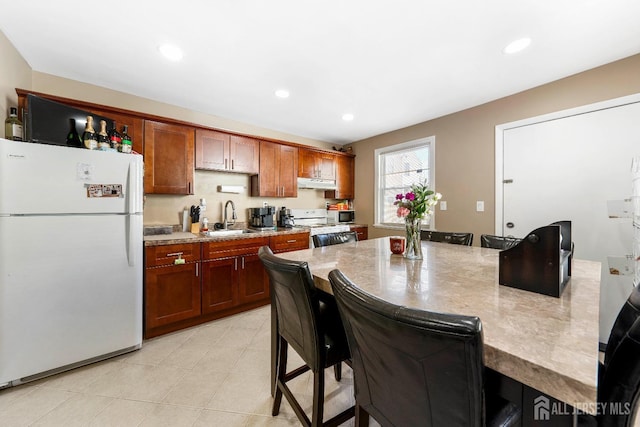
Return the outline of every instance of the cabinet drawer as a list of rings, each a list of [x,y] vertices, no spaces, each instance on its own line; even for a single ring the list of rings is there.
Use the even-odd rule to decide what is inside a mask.
[[[309,232],[305,232],[301,233],[285,234],[271,237],[270,246],[273,252],[282,252],[293,251],[303,249],[309,249],[310,244],[309,241]]]
[[[200,243],[194,243],[190,244],[176,244],[156,246],[151,246],[146,248],[146,254],[145,267],[152,267],[164,265],[173,265],[176,259],[180,258],[185,259],[186,263],[198,261],[201,259],[200,254]]]
[[[269,245],[269,237],[259,237],[257,238],[246,238],[233,240],[214,242],[203,242],[203,259],[206,260],[223,258],[236,256],[257,254],[260,247]]]

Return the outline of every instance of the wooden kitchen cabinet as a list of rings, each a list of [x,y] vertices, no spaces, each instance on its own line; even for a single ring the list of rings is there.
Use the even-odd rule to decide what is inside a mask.
[[[329,190],[325,191],[325,198],[336,199],[354,199],[355,187],[354,181],[355,175],[355,158],[350,156],[344,156],[340,155],[336,157],[336,190]]]
[[[194,127],[146,120],[144,124],[144,160],[145,164],[144,191],[148,194],[179,194],[188,195],[193,194],[194,172]]]
[[[256,197],[297,197],[298,148],[291,146],[264,141],[260,141],[260,157],[259,174],[251,177],[251,196]]]
[[[367,240],[368,238],[368,227],[366,226],[351,226],[350,229],[351,231],[355,231],[357,234],[358,241],[363,240]]]
[[[251,303],[267,302],[269,298],[269,287],[268,276],[257,255],[259,248],[269,244],[269,237],[258,237],[254,238],[203,243],[202,282],[202,310],[204,314],[228,310]]]
[[[121,133],[124,125],[128,125],[128,134],[132,140],[132,148],[135,153],[143,154],[144,128],[144,121],[142,118],[129,115],[116,113],[109,111],[104,111],[97,109],[91,109],[89,112],[113,119],[116,130]]]
[[[308,232],[292,233],[288,233],[275,236],[272,236],[270,240],[270,248],[275,253],[279,253],[304,249],[309,249],[310,245],[310,233]]]
[[[181,244],[147,247],[145,251],[145,278],[144,289],[145,301],[144,320],[145,338],[154,336],[153,329],[200,316],[201,312],[199,261],[200,261],[200,243],[195,244]],[[185,264],[176,264],[176,259],[183,259]]]
[[[336,180],[336,169],[335,160],[336,156],[332,153],[300,148],[298,155],[298,177],[332,180]]]
[[[246,137],[228,134],[223,132],[201,129],[197,129],[195,137],[196,150],[195,154],[196,162],[196,169],[211,170],[254,174],[259,172],[259,141]]]

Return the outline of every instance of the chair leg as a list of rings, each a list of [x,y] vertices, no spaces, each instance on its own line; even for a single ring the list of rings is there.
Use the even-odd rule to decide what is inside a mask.
[[[369,425],[369,415],[360,405],[356,404],[355,413],[355,424],[354,422],[355,427],[368,427]]]
[[[334,365],[334,374],[336,381],[341,381],[342,373],[342,363],[340,362]]]
[[[288,348],[288,343],[284,338],[278,337],[279,346],[278,357],[278,363],[276,371],[276,386],[273,405],[272,411],[272,415],[275,416],[279,414],[279,411],[283,394],[282,387],[285,382]]]
[[[323,425],[324,394],[324,369],[322,369],[318,372],[314,372],[314,381],[313,402],[312,427],[319,427]]]

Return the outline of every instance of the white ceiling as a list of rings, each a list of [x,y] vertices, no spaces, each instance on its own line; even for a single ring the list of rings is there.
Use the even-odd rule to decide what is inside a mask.
[[[640,52],[640,0],[180,0],[56,0],[0,0],[0,28],[32,67],[36,70],[291,134],[342,144],[347,143],[442,116],[632,55]],[[181,62],[170,62],[158,54],[158,46],[166,41],[182,47],[185,56]],[[532,37],[531,47],[510,57],[501,52],[510,41],[525,36]],[[292,93],[288,99],[276,98],[273,91],[284,87]],[[340,118],[346,112],[354,114],[355,120],[347,123]]]

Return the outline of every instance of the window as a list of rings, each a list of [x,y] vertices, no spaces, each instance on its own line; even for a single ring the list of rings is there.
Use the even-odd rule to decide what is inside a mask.
[[[435,189],[434,168],[435,137],[430,137],[404,143],[375,150],[376,181],[375,198],[375,224],[378,226],[397,227],[404,224],[404,220],[396,215],[396,208],[393,203],[397,194],[409,192],[412,184],[426,182],[430,188]],[[429,226],[429,219],[425,219],[424,224]]]

